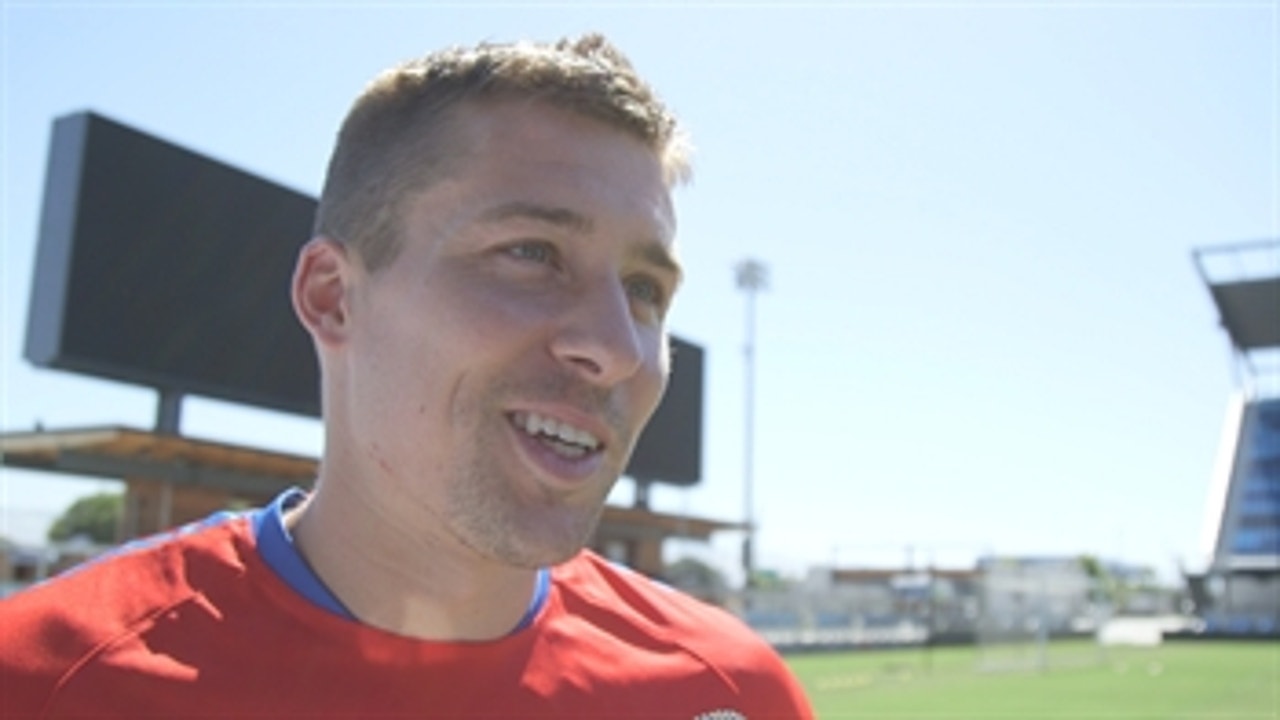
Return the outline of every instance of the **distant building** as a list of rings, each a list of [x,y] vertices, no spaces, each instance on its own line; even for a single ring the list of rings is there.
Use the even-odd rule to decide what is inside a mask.
[[[1213,483],[1206,521],[1205,544],[1211,563],[1204,574],[1190,578],[1198,610],[1206,622],[1208,632],[1237,635],[1280,635],[1280,398],[1236,402],[1228,419],[1218,471]]]
[[[1157,614],[1170,612],[1170,594],[1156,587],[1152,568],[1111,561],[1099,561],[1097,577],[1093,576],[1080,556],[1002,556],[980,558],[973,568],[894,568],[816,567],[802,581],[745,594],[741,614],[750,625],[774,644],[786,647],[829,646],[888,646],[1014,641],[1094,633],[1108,617],[1118,614]]]
[[[53,576],[100,554],[108,548],[78,536],[67,541],[53,545],[35,546],[20,544],[0,538],[0,598]]]
[[[1198,250],[1194,254],[1202,277],[1214,301],[1235,357],[1239,390],[1230,402],[1207,502],[1203,541],[1208,568],[1187,578],[1197,614],[1204,618],[1207,633],[1243,636],[1280,636],[1280,271],[1280,239]]]
[[[6,596],[15,591],[47,577],[56,559],[56,553],[50,548],[39,548],[22,545],[0,537],[0,597]]]

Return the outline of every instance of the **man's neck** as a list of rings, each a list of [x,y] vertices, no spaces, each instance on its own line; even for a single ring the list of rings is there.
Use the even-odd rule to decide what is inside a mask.
[[[284,520],[293,535],[296,549],[326,586],[357,619],[367,624],[403,636],[436,641],[484,641],[503,637],[517,626],[528,607],[536,583],[536,571],[502,565],[483,558],[454,539],[421,527],[404,528],[357,495],[342,493],[342,483],[326,485],[322,480],[307,501],[287,513]]]

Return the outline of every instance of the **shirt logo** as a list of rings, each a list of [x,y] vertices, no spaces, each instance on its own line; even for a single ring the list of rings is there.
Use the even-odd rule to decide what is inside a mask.
[[[718,709],[695,716],[692,720],[747,720],[747,717],[738,711],[726,709]]]

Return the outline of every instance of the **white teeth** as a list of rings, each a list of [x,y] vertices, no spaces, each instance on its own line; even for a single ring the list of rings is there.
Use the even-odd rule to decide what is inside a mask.
[[[514,417],[515,423],[527,433],[533,435],[544,435],[558,440],[564,443],[583,447],[587,450],[595,450],[600,444],[598,439],[588,432],[557,421],[558,420],[533,413],[517,413]]]

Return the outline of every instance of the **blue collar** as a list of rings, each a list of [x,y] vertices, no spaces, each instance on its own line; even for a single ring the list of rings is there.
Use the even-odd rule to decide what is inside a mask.
[[[343,617],[355,621],[355,617],[337,598],[320,579],[297,550],[290,532],[284,523],[284,514],[305,500],[306,494],[298,488],[292,488],[282,493],[269,505],[253,512],[252,522],[259,554],[276,573],[282,579],[296,591],[314,604]]]
[[[307,498],[301,489],[292,488],[280,494],[272,503],[253,512],[250,517],[259,554],[278,576],[297,592],[315,605],[347,619],[358,622],[357,618],[352,614],[318,577],[298,551],[291,535],[284,522],[284,514]],[[530,626],[546,602],[550,587],[550,571],[544,567],[538,571],[533,594],[524,614],[512,633],[516,633]]]

